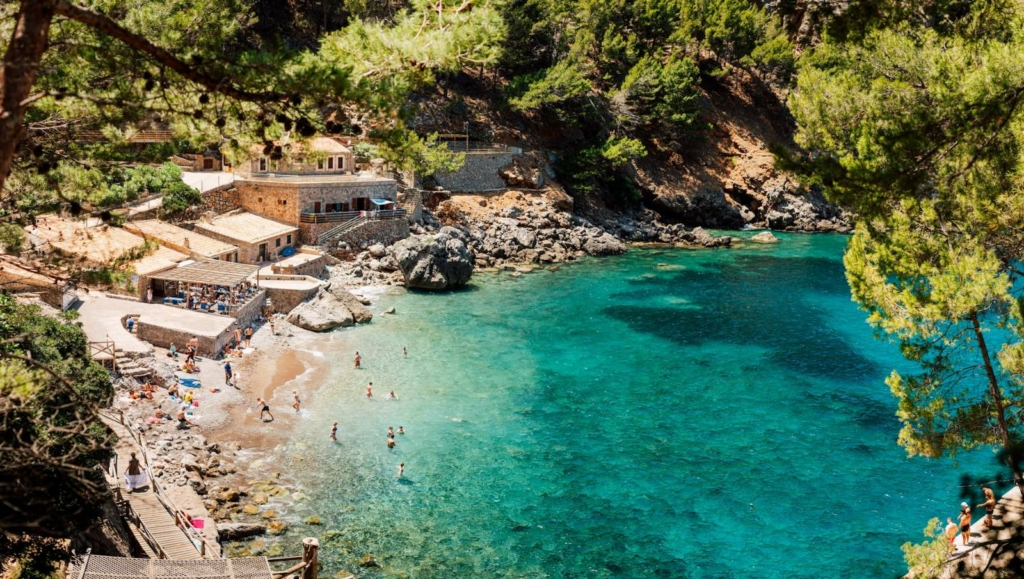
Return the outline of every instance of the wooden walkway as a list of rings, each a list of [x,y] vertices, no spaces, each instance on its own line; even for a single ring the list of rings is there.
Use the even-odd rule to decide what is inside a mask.
[[[200,552],[184,530],[176,524],[175,516],[165,507],[154,491],[153,481],[149,480],[144,488],[127,494],[123,473],[130,460],[130,453],[135,452],[140,461],[144,461],[144,456],[128,429],[118,422],[104,417],[104,421],[120,439],[116,447],[118,472],[116,477],[108,475],[109,482],[118,488],[120,495],[130,507],[130,512],[126,513],[126,518],[133,533],[146,554],[151,558],[164,558],[178,560],[190,560],[203,558]],[[156,543],[156,547],[152,546],[146,535]]]

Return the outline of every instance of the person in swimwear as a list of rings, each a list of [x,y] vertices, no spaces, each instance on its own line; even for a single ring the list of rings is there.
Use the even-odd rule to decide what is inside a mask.
[[[958,523],[961,531],[962,543],[964,546],[968,546],[970,542],[971,511],[969,506],[966,502],[962,502]]]
[[[977,507],[985,507],[986,511],[986,516],[982,525],[986,528],[989,528],[992,524],[992,517],[996,504],[996,499],[991,488],[982,488],[985,498],[985,502],[977,505]]]

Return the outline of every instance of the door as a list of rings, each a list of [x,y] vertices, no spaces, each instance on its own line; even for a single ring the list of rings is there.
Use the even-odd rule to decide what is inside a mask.
[[[214,160],[210,158],[204,158],[203,163],[203,168],[207,170],[210,170],[214,168]]]
[[[316,201],[315,203],[314,201],[314,213],[321,213],[321,211],[322,205],[320,201]]]
[[[263,243],[259,245],[259,252],[258,261],[266,261],[267,257],[268,243]]]

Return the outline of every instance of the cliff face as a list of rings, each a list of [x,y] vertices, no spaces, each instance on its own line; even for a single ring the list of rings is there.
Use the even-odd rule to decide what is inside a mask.
[[[801,185],[796,177],[776,169],[771,148],[791,146],[794,124],[780,96],[756,78],[742,71],[735,71],[704,90],[704,116],[713,128],[695,136],[680,154],[650,155],[636,164],[637,178],[645,192],[644,203],[668,221],[677,221],[687,225],[719,228],[764,227],[792,231],[848,231],[850,217],[842,210],[829,203],[819,194]]]
[[[784,95],[750,73],[736,69],[721,77],[702,82],[701,121],[711,128],[684,134],[671,144],[648,142],[649,154],[633,164],[629,171],[642,193],[642,207],[610,209],[599,198],[574,196],[576,212],[602,224],[627,216],[649,215],[652,210],[661,222],[686,226],[737,229],[747,226],[793,231],[848,231],[850,216],[798,182],[795,176],[777,170],[770,148],[791,146],[794,123],[783,101]],[[543,118],[520,115],[501,105],[499,93],[501,79],[481,78],[468,71],[443,83],[441,90],[419,97],[420,112],[413,124],[420,132],[462,133],[467,122],[472,140],[517,146],[532,152],[528,169],[544,173],[549,181],[559,181],[555,160],[582,137],[572,127]]]

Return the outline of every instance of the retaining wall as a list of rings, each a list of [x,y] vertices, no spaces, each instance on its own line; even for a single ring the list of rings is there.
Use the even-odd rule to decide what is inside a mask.
[[[271,299],[272,305],[272,310],[277,313],[288,313],[301,303],[315,296],[320,289],[320,286],[315,287],[303,290],[278,288],[263,288],[267,295]]]
[[[407,219],[393,219],[369,221],[357,228],[342,235],[335,243],[346,242],[352,247],[362,248],[377,243],[389,245],[409,236],[409,223]]]
[[[508,187],[499,174],[502,169],[512,164],[515,154],[511,152],[490,152],[476,153],[471,151],[465,154],[465,163],[460,170],[450,173],[439,172],[434,174],[434,178],[440,186],[447,190],[457,192],[474,192],[504,189]]]

